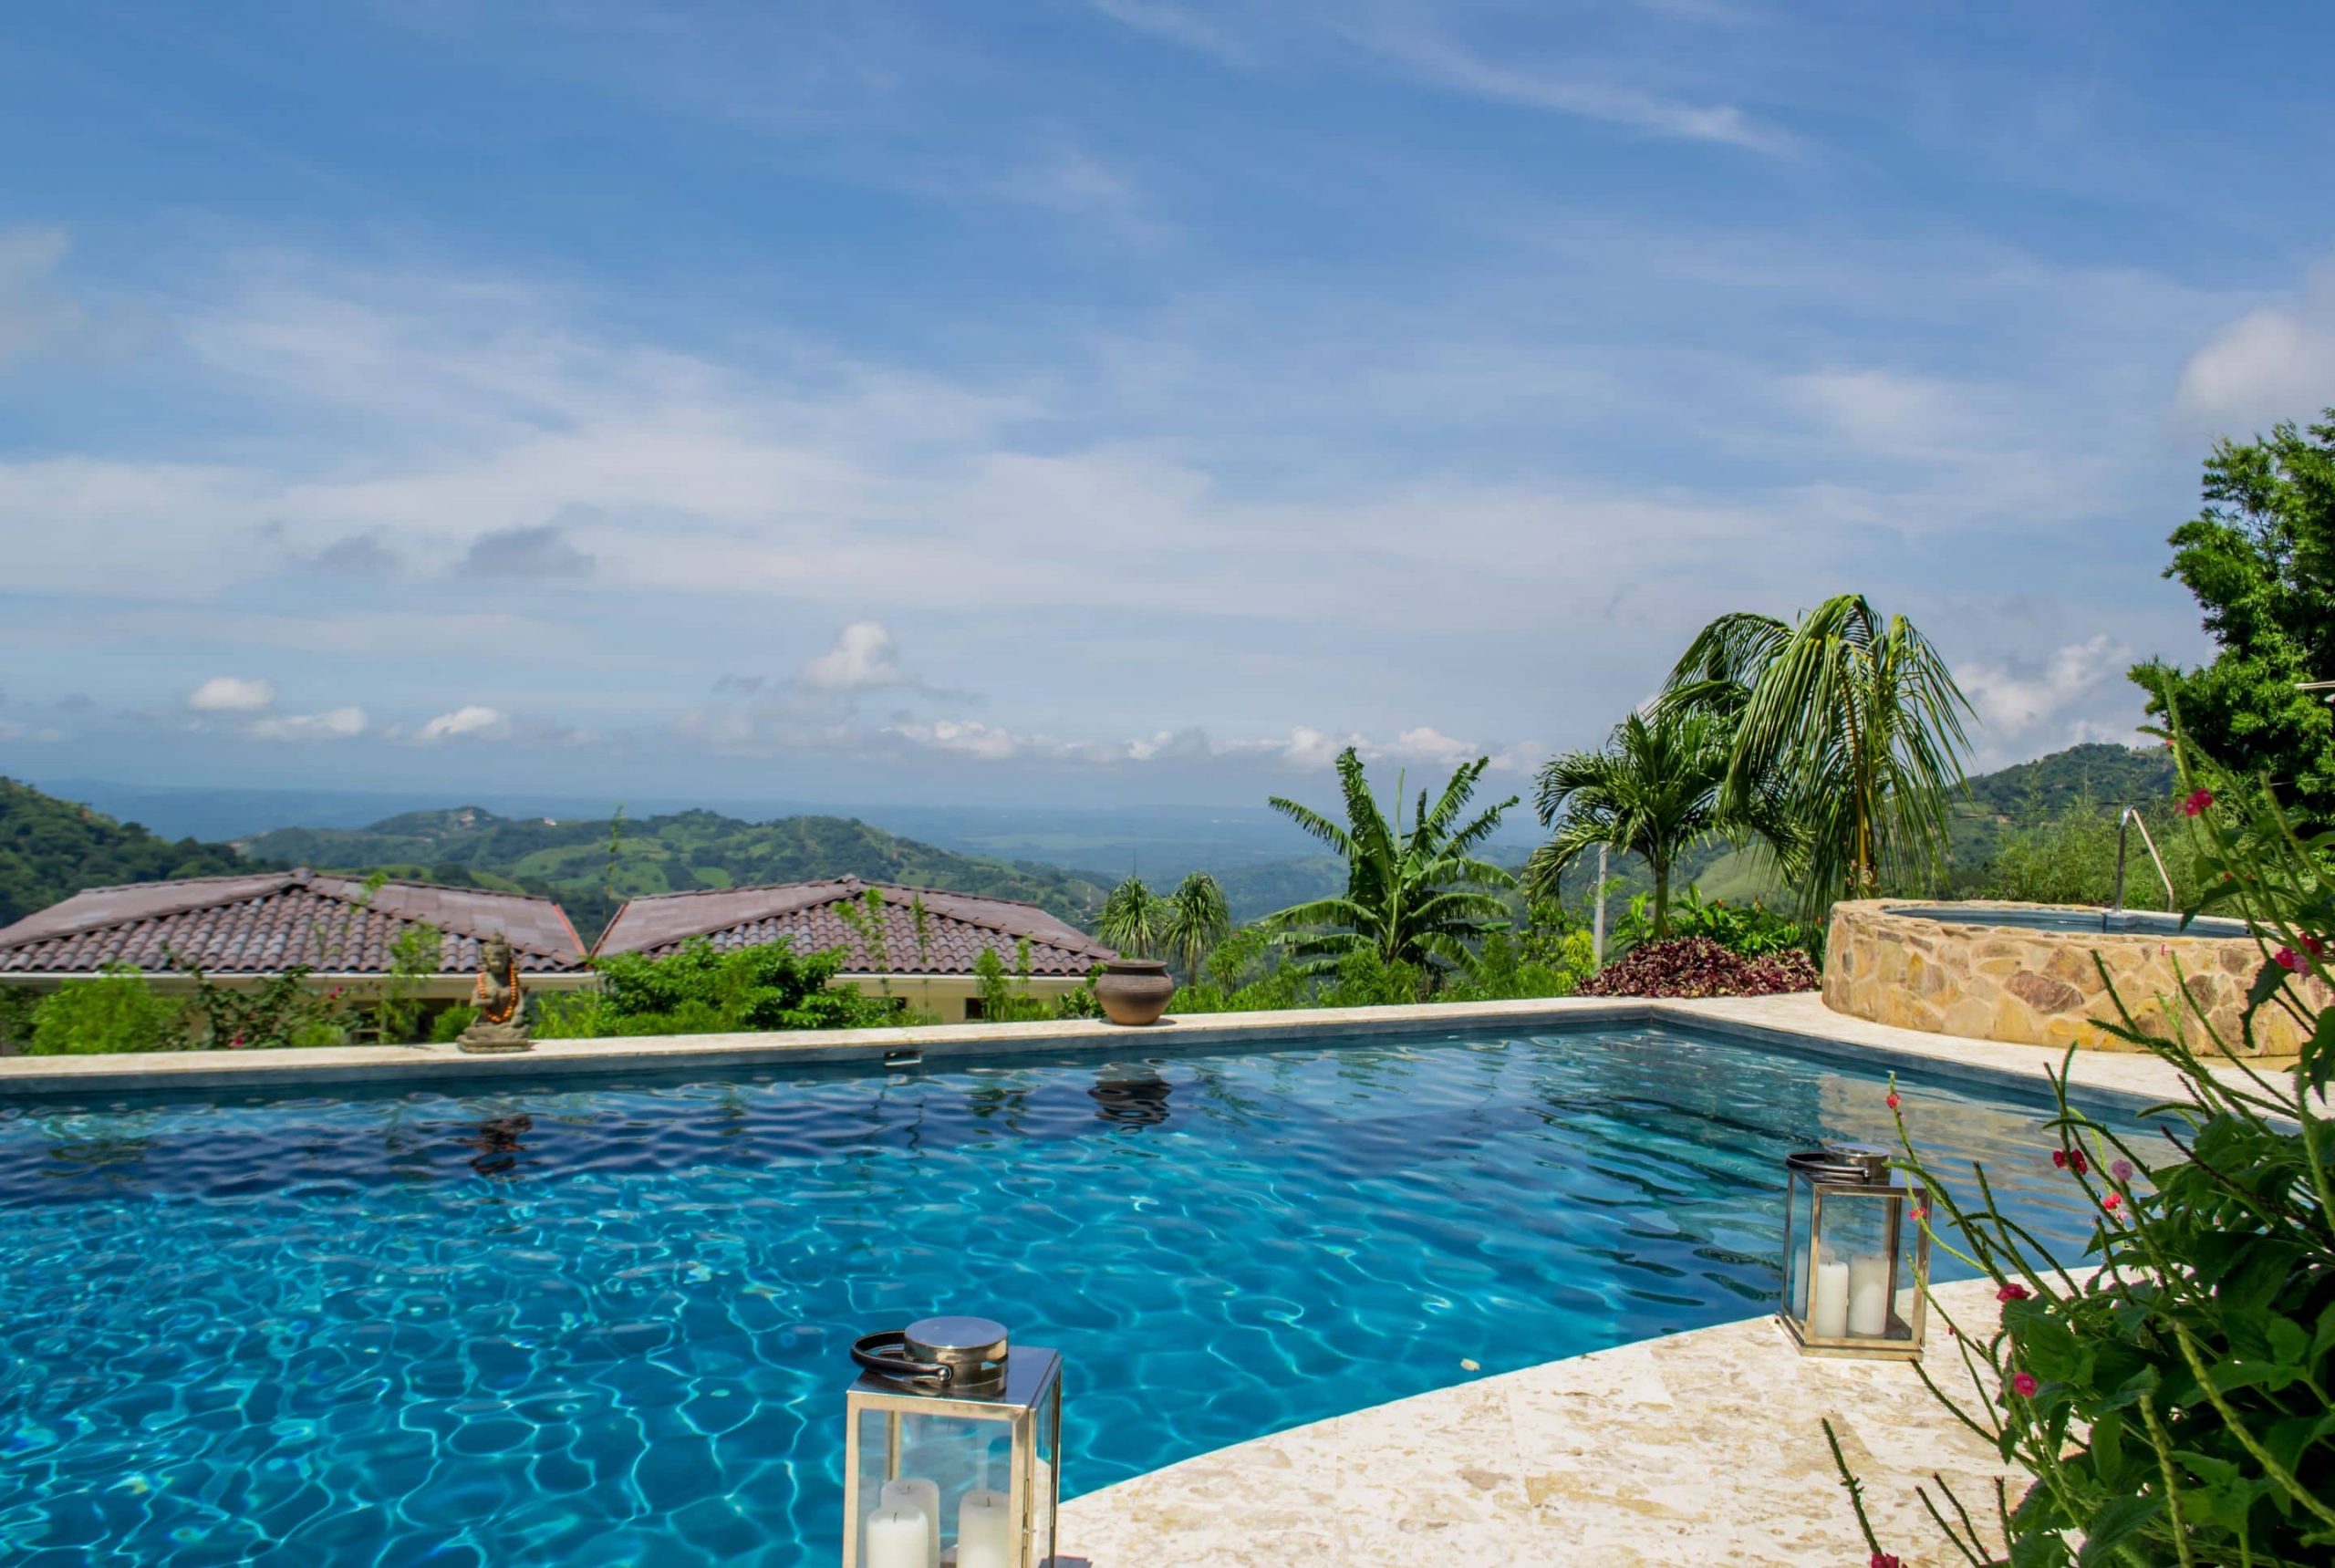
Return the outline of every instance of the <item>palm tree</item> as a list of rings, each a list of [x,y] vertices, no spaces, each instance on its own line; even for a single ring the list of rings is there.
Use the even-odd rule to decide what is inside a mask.
[[[1209,872],[1199,870],[1189,873],[1168,898],[1160,901],[1159,940],[1165,951],[1183,971],[1186,984],[1198,984],[1204,959],[1230,933],[1232,927],[1228,900],[1220,885]]]
[[[1137,876],[1130,875],[1109,892],[1097,918],[1096,931],[1101,940],[1128,958],[1153,957],[1161,940],[1162,900],[1154,896]]]
[[[1293,801],[1275,795],[1269,804],[1347,861],[1348,885],[1344,895],[1309,901],[1266,918],[1278,943],[1293,949],[1302,972],[1325,973],[1351,952],[1373,950],[1383,959],[1432,970],[1437,963],[1467,967],[1474,962],[1474,944],[1493,929],[1507,911],[1497,896],[1474,889],[1514,887],[1514,876],[1472,853],[1493,831],[1514,796],[1458,825],[1489,759],[1479,758],[1457,769],[1432,809],[1423,789],[1409,831],[1402,829],[1399,779],[1396,821],[1390,826],[1374,798],[1356,752],[1350,746],[1336,758],[1347,822],[1344,826]]]
[[[1812,918],[1835,898],[1875,896],[1885,883],[1903,884],[1942,872],[1946,857],[1950,795],[1964,784],[1960,756],[1968,744],[1961,720],[1971,709],[1935,649],[1904,617],[1883,618],[1862,594],[1830,597],[1792,624],[1749,611],[1722,616],[1703,629],[1671,672],[1663,705],[1716,715],[1733,725],[1724,804],[1738,814],[1763,793],[1787,800],[1803,835],[1800,870],[1803,911]]]
[[[1634,712],[1615,728],[1603,750],[1565,753],[1544,763],[1537,775],[1535,805],[1541,823],[1552,836],[1528,858],[1523,881],[1530,898],[1556,898],[1562,875],[1582,855],[1601,846],[1643,857],[1654,877],[1652,932],[1655,940],[1667,936],[1670,880],[1679,854],[1715,833],[1761,832],[1787,854],[1791,841],[1783,814],[1767,795],[1756,793],[1743,813],[1730,812],[1724,794],[1729,769],[1728,727],[1714,714],[1670,711],[1649,717]]]

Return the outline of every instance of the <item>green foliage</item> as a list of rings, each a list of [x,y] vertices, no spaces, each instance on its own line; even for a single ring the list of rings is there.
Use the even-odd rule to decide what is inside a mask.
[[[26,1051],[30,1054],[72,1054],[185,1049],[187,1043],[182,1005],[158,994],[145,975],[128,966],[110,966],[96,978],[66,981],[35,1004]]]
[[[1959,755],[1968,745],[1961,720],[1970,708],[1936,649],[1904,617],[1883,618],[1862,595],[1843,594],[1826,600],[1791,624],[1754,612],[1723,615],[1697,635],[1667,680],[1664,705],[1716,715],[1731,728],[1725,805],[1736,816],[1780,811],[1796,830],[1787,865],[1801,893],[1803,916],[1813,920],[1834,898],[1875,896],[1886,887],[1933,886],[1944,878],[1948,862],[1950,799],[1964,783]]]
[[[1029,994],[1028,986],[1031,971],[1030,946],[1026,939],[1019,943],[1017,966],[1010,976],[994,948],[984,948],[975,960],[975,976],[985,1022],[1033,1022],[1057,1016],[1054,1007]]]
[[[190,1011],[195,1023],[193,1044],[208,1049],[266,1049],[339,1044],[346,1036],[339,1024],[339,996],[319,994],[307,983],[311,971],[306,966],[296,966],[283,973],[258,979],[248,984],[223,984],[190,967],[185,971],[194,981],[195,993]]]
[[[2205,511],[2173,533],[2174,560],[2164,575],[2180,579],[2196,599],[2220,650],[2207,666],[2185,670],[2157,659],[2133,668],[2132,678],[2150,693],[2150,712],[2167,717],[2177,703],[2183,732],[2206,754],[2246,776],[2267,775],[2306,822],[2335,824],[2335,711],[2319,696],[2298,691],[2301,682],[2335,680],[2335,408],[2306,431],[2283,422],[2266,440],[2219,442],[2204,468]]]
[[[1448,968],[1466,968],[1474,961],[1474,947],[1507,912],[1499,897],[1481,889],[1513,888],[1515,877],[1473,853],[1493,831],[1514,796],[1460,822],[1489,759],[1484,757],[1458,768],[1431,808],[1422,789],[1410,829],[1404,830],[1398,782],[1396,820],[1390,825],[1375,802],[1356,751],[1349,746],[1336,760],[1347,823],[1343,826],[1295,802],[1276,795],[1268,803],[1341,857],[1348,867],[1344,896],[1316,899],[1279,911],[1265,921],[1275,941],[1290,949],[1303,974],[1344,973],[1345,959],[1361,950],[1375,952],[1383,969],[1416,971],[1433,980]]]
[[[134,823],[120,824],[85,806],[57,798],[10,780],[0,779],[0,926],[4,926],[88,888],[190,877],[227,875],[269,868],[240,856],[231,846],[187,840],[166,841]]]
[[[1730,762],[1728,723],[1716,713],[1673,708],[1658,711],[1652,720],[1634,712],[1615,728],[1603,751],[1565,753],[1541,766],[1536,781],[1536,811],[1551,837],[1533,853],[1525,868],[1525,887],[1536,897],[1555,898],[1565,871],[1599,845],[1643,857],[1652,873],[1652,929],[1656,938],[1668,934],[1668,901],[1673,871],[1682,851],[1719,834],[1759,833],[1784,847],[1792,844],[1792,825],[1772,790],[1753,789],[1738,803],[1727,793]]]
[[[432,1023],[429,1040],[435,1044],[451,1044],[477,1020],[477,1009],[470,1004],[457,1004],[440,1012]]]
[[[699,938],[669,956],[610,955],[596,961],[600,988],[544,997],[535,1033],[544,1038],[597,1037],[871,1027],[898,1022],[900,1010],[889,1000],[863,997],[856,988],[827,989],[846,961],[839,950],[798,957],[786,940],[725,951]]]
[[[1924,1168],[1901,1121],[1904,1161],[1951,1222],[1951,1248],[1995,1281],[2006,1303],[2000,1333],[1978,1344],[1958,1334],[1952,1343],[1996,1391],[1980,1402],[1941,1397],[2037,1479],[2021,1501],[1999,1516],[2000,1549],[1956,1505],[1956,1522],[1930,1508],[1974,1564],[2324,1564],[2335,1553],[2335,1127],[2317,1093],[2335,1073],[2335,1013],[2321,1012],[2296,977],[2335,980],[2335,832],[2298,826],[2259,785],[2225,783],[2189,827],[2203,892],[2194,908],[2241,915],[2253,926],[2265,959],[2241,1030],[2249,1046],[2265,1010],[2277,1009],[2303,1029],[2307,1044],[2289,1073],[2230,1063],[2205,1012],[2183,991],[2168,1001],[2174,1024],[2153,1032],[2138,1026],[2121,995],[2116,1033],[2180,1072],[2186,1097],[2150,1110],[2166,1141],[2137,1143],[2070,1105],[2059,1074],[2058,1166],[2099,1215],[2089,1251],[2102,1267],[2079,1282],[1999,1211],[1985,1171],[1961,1191]]]
[[[1197,870],[1188,874],[1170,895],[1156,896],[1137,877],[1130,876],[1116,887],[1105,900],[1096,924],[1097,936],[1126,956],[1138,958],[1165,957],[1188,979],[1198,978],[1207,955],[1231,932],[1233,924],[1224,889],[1211,873]]]
[[[0,1054],[5,1054],[10,1048],[22,1049],[29,1041],[33,1024],[33,1015],[41,998],[40,993],[24,986],[0,984]]]
[[[1821,966],[1823,933],[1821,926],[1809,925],[1759,903],[1731,904],[1722,900],[1704,900],[1697,888],[1688,888],[1673,909],[1667,936],[1679,939],[1704,938],[1743,958],[1759,958],[1798,950],[1808,954]],[[1666,934],[1655,929],[1648,895],[1634,897],[1609,932],[1609,953],[1618,955],[1648,941],[1663,940]]]
[[[2108,905],[2114,895],[2119,815],[2081,794],[2049,817],[2005,832],[1977,887],[1982,897],[2029,902]],[[2174,886],[2171,901],[2138,829],[2128,839],[2123,895],[2127,908],[2161,910],[2188,907],[2201,892],[2193,838],[2183,830],[2177,808],[2165,803],[2143,818]]]
[[[410,1043],[419,1032],[421,1020],[420,981],[441,971],[443,934],[438,928],[424,921],[403,928],[390,944],[390,969],[381,984],[375,1011],[379,1038],[386,1044]]]
[[[337,867],[425,867],[429,880],[544,893],[559,898],[588,947],[623,898],[670,891],[855,875],[866,880],[921,885],[970,894],[1033,901],[1075,923],[1091,919],[1105,897],[1102,880],[1055,867],[957,854],[881,831],[858,821],[831,816],[791,816],[756,825],[703,810],[633,819],[544,821],[540,818],[508,818],[474,807],[404,814],[361,830],[282,828],[250,840],[250,853],[289,863]]]

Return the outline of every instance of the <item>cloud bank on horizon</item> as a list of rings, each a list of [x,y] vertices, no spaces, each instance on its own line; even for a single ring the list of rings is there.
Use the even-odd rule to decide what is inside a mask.
[[[2194,606],[2159,575],[2209,443],[2335,404],[2335,224],[2293,191],[2335,151],[2335,118],[2312,74],[2335,19],[2299,5],[2205,16],[2186,6],[1793,7],[1094,0],[1015,13],[878,3],[835,12],[399,2],[256,24],[151,4],[34,12],[0,59],[0,772],[233,783],[387,782],[807,798],[1246,801],[1324,771],[1340,746],[1415,772],[1487,754],[1510,789],[1554,747],[1588,744],[1653,689],[1697,627],[1728,608],[1788,614],[1848,587],[1913,616],[1946,650],[1976,706],[1982,765],[2133,731],[2133,659],[2203,652]]]

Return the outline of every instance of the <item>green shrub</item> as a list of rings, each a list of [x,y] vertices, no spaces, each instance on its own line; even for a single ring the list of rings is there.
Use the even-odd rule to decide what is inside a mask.
[[[476,1021],[477,1008],[469,1004],[457,1004],[442,1011],[432,1023],[429,1040],[435,1044],[451,1044]]]
[[[1949,1405],[2036,1479],[2023,1498],[1998,1511],[1980,1499],[1985,1534],[1950,1493],[1929,1511],[1971,1563],[2283,1565],[2335,1562],[2335,1130],[2320,1094],[2335,1073],[2335,1012],[2322,1012],[2297,977],[2335,978],[2335,831],[2295,829],[2265,787],[2238,785],[2194,794],[2187,842],[2205,888],[2194,909],[2225,909],[2251,922],[2263,957],[2237,1041],[2221,1041],[2185,987],[2175,995],[2169,1030],[2140,1029],[2121,995],[2116,1033],[2180,1071],[2187,1097],[2147,1111],[2167,1140],[2137,1143],[2068,1104],[2065,1073],[2056,1075],[2060,1146],[2050,1161],[2097,1216],[2087,1258],[2101,1267],[2081,1282],[1998,1210],[1983,1170],[1960,1192],[1924,1168],[1900,1122],[1904,1161],[1952,1224],[1942,1243],[1992,1279],[2004,1303],[2000,1331],[1984,1342],[1954,1336],[1982,1395]],[[2283,1012],[2307,1037],[2292,1070],[2230,1066],[2222,1048],[2251,1044],[2259,1017]],[[1891,1556],[1874,1536],[1852,1479],[1851,1496],[1876,1562]]]
[[[1673,901],[1668,914],[1671,939],[1704,938],[1745,959],[1759,959],[1800,949],[1821,968],[1823,932],[1822,925],[1810,926],[1755,901],[1747,905],[1732,905],[1718,899],[1704,901],[1692,886]],[[1611,933],[1610,956],[1619,956],[1652,940],[1651,895],[1634,896]]]
[[[33,1010],[28,1054],[100,1054],[184,1049],[187,1044],[183,1005],[158,994],[149,980],[134,967],[110,965],[96,979],[67,981],[39,1000]]]
[[[308,985],[310,970],[304,965],[246,985],[223,985],[192,968],[186,971],[195,982],[195,996],[188,1012],[194,1022],[194,1044],[210,1049],[270,1049],[315,1043],[338,1043],[343,1008],[337,995],[321,995]]]
[[[535,1033],[550,1039],[869,1027],[896,1023],[902,1012],[894,999],[864,997],[856,988],[828,989],[827,982],[841,971],[845,957],[839,950],[798,957],[787,940],[723,951],[700,938],[668,956],[616,955],[595,961],[601,988],[540,998]]]
[[[1979,879],[1980,897],[2050,904],[2108,905],[2113,898],[2119,817],[2086,792],[2052,815],[2007,830]],[[2169,906],[2162,882],[2137,830],[2130,834],[2123,898],[2129,908],[2162,910],[2192,903],[2201,891],[2195,846],[2173,805],[2149,809],[2143,818],[2174,882],[2175,902]]]
[[[0,1051],[8,1048],[24,1049],[31,1038],[34,1013],[41,998],[41,993],[19,985],[0,985]]]

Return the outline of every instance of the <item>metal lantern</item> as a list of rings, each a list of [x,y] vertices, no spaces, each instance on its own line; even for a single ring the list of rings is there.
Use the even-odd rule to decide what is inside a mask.
[[[1832,1146],[1788,1156],[1782,1323],[1804,1354],[1917,1359],[1924,1337],[1930,1239],[1915,1213],[1926,1203],[1924,1191],[1893,1180],[1887,1151],[1864,1146]]]
[[[971,1317],[938,1317],[857,1340],[851,1354],[862,1371],[848,1394],[844,1568],[1048,1568],[1054,1559],[1061,1410],[1061,1357],[1053,1350],[1009,1346],[1008,1330],[993,1321]]]

